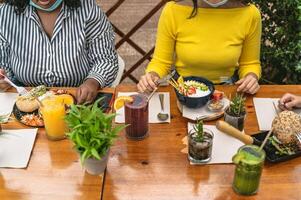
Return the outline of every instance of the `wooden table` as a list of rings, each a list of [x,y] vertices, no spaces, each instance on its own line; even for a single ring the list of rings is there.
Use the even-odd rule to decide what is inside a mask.
[[[62,200],[89,200],[100,199],[103,185],[103,176],[93,176],[85,173],[80,164],[78,156],[72,148],[71,142],[67,139],[55,142],[47,140],[44,129],[39,129],[28,167],[25,169],[0,169],[0,200],[33,200],[37,199]],[[8,129],[29,128],[17,122],[12,122],[3,126],[4,129]],[[116,89],[106,89],[103,91],[113,93]],[[69,89],[70,93],[74,93],[76,89]]]
[[[146,139],[142,141],[131,141],[126,139],[123,132],[117,144],[112,148],[106,174],[103,195],[103,200],[182,200],[199,199],[209,200],[256,199],[260,200],[273,199],[285,199],[290,200],[297,199],[301,200],[301,158],[278,164],[266,164],[263,171],[261,182],[260,190],[257,195],[249,197],[242,197],[234,193],[231,187],[234,173],[234,165],[230,164],[197,166],[192,166],[188,163],[187,156],[179,151],[185,147],[182,143],[182,138],[187,134],[187,120],[182,117],[176,106],[175,99],[175,95],[171,88],[168,87],[161,90],[170,92],[171,96],[171,109],[172,119],[170,124],[154,124],[150,125],[150,136]],[[260,91],[255,97],[279,97],[287,92],[297,93],[301,96],[301,86],[262,86]],[[246,133],[250,134],[258,131],[257,121],[251,97],[249,97],[246,104],[248,113],[246,121]],[[120,86],[116,91],[135,91],[135,86]],[[234,87],[216,87],[228,94],[236,90]],[[226,148],[228,147],[222,146],[219,148]]]

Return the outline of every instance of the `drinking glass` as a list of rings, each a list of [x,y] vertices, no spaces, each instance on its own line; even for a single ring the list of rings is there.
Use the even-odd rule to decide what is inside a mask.
[[[233,186],[234,191],[240,194],[245,195],[252,195],[258,192],[259,185],[265,158],[265,153],[263,150],[259,150],[259,147],[254,145],[245,145],[240,148],[237,153],[233,158],[233,161],[236,165],[235,173],[234,177]]]
[[[138,94],[134,95],[131,95],[134,101],[125,103],[125,124],[127,124],[126,131],[126,135],[129,139],[138,140],[144,139],[144,138],[148,136],[149,124],[149,118],[148,103],[146,95],[142,94]]]
[[[54,98],[50,98],[43,101],[43,105],[41,108],[41,112],[43,117],[46,133],[48,139],[53,140],[61,140],[65,138],[65,133],[67,129],[67,128],[66,124],[64,120],[66,113],[65,109],[65,105],[63,102],[59,102]]]

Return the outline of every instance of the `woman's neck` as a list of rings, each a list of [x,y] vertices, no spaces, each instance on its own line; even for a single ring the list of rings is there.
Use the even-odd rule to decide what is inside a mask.
[[[233,0],[229,0],[227,3],[217,8],[217,9],[220,8],[236,8],[243,7],[246,5],[240,2],[241,1]],[[181,1],[176,1],[177,3],[181,5],[185,5],[193,7],[193,4],[191,0],[179,0]],[[204,2],[205,1],[199,0],[198,1],[198,7],[201,8],[214,8],[212,7]]]

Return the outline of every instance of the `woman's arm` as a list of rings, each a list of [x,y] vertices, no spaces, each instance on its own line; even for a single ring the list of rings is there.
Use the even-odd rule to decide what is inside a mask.
[[[174,60],[174,54],[176,38],[176,25],[172,9],[173,4],[171,3],[167,3],[163,10],[159,20],[157,34],[156,46],[154,54],[152,59],[148,66],[146,71],[149,72],[153,71],[157,73],[161,78],[169,73]]]
[[[155,81],[165,76],[170,72],[173,62],[176,37],[176,26],[174,18],[172,11],[172,3],[167,3],[162,12],[159,21],[158,25],[156,45],[153,57],[146,70],[146,74],[142,76],[137,86],[139,91],[143,92],[146,90],[150,91],[156,88]]]
[[[87,20],[85,29],[87,46],[88,55],[88,59],[91,69],[83,84],[77,89],[76,96],[78,103],[91,102],[94,100],[97,95],[98,89],[111,85],[115,79],[118,71],[118,59],[117,54],[115,49],[114,38],[115,40],[113,28],[105,15],[96,4],[95,1],[89,1],[90,5],[87,9],[89,11],[89,15]]]
[[[5,40],[1,33],[0,34],[0,91],[4,91],[10,87],[10,85],[3,80],[5,78],[1,75],[9,76],[11,79],[12,77],[12,73],[9,67],[9,46]],[[6,73],[9,72],[8,74]]]
[[[96,4],[93,7],[86,25],[86,37],[88,48],[88,56],[89,62],[92,68],[87,78],[88,79],[92,78],[98,81],[101,87],[109,86],[115,80],[118,70],[118,59],[116,50],[114,42],[115,38],[113,29],[109,21],[105,15]]]
[[[258,80],[261,76],[260,54],[261,38],[261,28],[262,30],[261,16],[259,10],[254,6],[252,10],[253,11],[252,15],[253,17],[251,21],[250,20],[249,30],[247,30],[247,34],[243,44],[241,56],[239,60],[239,71],[240,81],[236,84],[239,84],[238,91],[246,92],[253,94],[257,92],[259,88]]]
[[[9,45],[1,33],[0,34],[0,68],[4,69],[6,72],[7,76],[11,79],[13,78],[13,74],[11,69],[9,65],[10,61],[10,50]]]

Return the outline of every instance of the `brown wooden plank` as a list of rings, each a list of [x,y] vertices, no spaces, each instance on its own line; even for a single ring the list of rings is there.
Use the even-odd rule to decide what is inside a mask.
[[[125,0],[117,0],[119,1],[115,3],[106,13],[107,17],[108,17],[116,11],[122,4],[123,2],[124,4]]]
[[[118,48],[129,38],[141,27],[158,11],[166,2],[164,0],[160,2],[144,17],[127,33],[116,45],[116,48]]]
[[[148,52],[139,60],[128,70],[123,74],[121,81],[125,79],[127,77],[136,69],[148,58],[153,54],[155,47],[154,47]]]
[[[266,164],[263,171],[260,189],[257,195],[249,197],[241,197],[234,193],[231,187],[234,171],[234,165],[230,164],[195,166],[189,165],[186,155],[180,152],[185,146],[182,143],[182,138],[187,134],[187,120],[183,118],[176,107],[174,91],[168,87],[160,88],[161,91],[168,91],[171,95],[171,107],[172,119],[170,124],[150,124],[150,136],[141,142],[126,140],[124,133],[120,133],[120,138],[112,150],[108,166],[104,188],[103,199],[108,200],[171,200],[198,200],[202,199],[207,200],[225,200],[248,199],[256,200],[289,199],[295,200],[300,199],[301,189],[301,157],[284,163],[274,164]],[[301,95],[301,86],[262,86],[260,91],[255,97],[279,97],[287,92],[293,92]],[[258,131],[257,121],[253,105],[252,98],[248,96],[247,105],[246,133],[250,134]],[[136,86],[124,85],[118,87],[117,91],[136,91]],[[217,86],[217,89],[224,91],[228,94],[235,91],[235,87]]]
[[[129,44],[137,51],[142,55],[143,55],[147,53],[137,44],[135,42],[129,38],[125,41]],[[112,24],[114,28],[116,34],[117,33],[120,37],[124,37],[125,35],[118,27],[113,24]],[[152,58],[148,58],[149,60]]]

